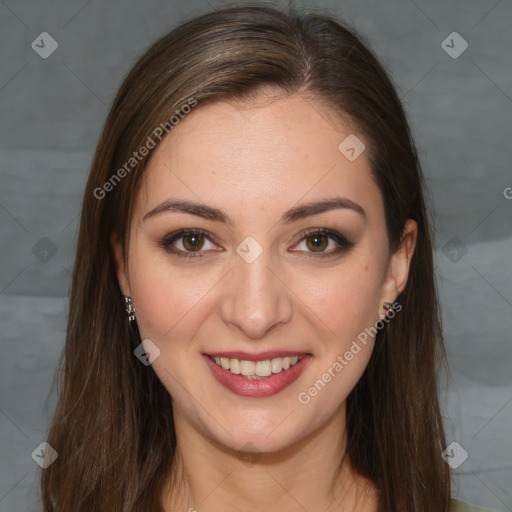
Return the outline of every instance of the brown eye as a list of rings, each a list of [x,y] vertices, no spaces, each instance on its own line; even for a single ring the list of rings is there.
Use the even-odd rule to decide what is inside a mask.
[[[292,251],[295,252],[305,252],[309,257],[316,258],[329,257],[338,255],[348,250],[356,244],[350,241],[339,232],[323,228],[315,228],[304,233],[302,238],[297,246],[299,248]]]
[[[311,252],[321,252],[327,248],[329,244],[329,239],[326,235],[322,234],[314,234],[308,236],[305,238],[307,247],[313,251]]]
[[[211,240],[211,236],[208,232],[204,232],[201,230],[185,229],[170,234],[164,237],[158,244],[167,252],[180,257],[203,257],[208,250],[213,250],[214,245]]]
[[[197,233],[192,233],[194,234],[189,234],[182,237],[183,243],[185,250],[190,251],[196,251],[201,249],[204,244],[204,235]]]

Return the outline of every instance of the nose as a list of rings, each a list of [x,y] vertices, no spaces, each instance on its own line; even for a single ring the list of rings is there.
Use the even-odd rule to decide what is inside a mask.
[[[249,263],[236,256],[233,270],[228,274],[220,304],[221,319],[228,325],[237,328],[242,331],[245,337],[255,340],[263,338],[272,328],[276,328],[280,324],[287,324],[292,318],[293,314],[292,293],[282,278],[270,265],[269,253],[265,251],[254,261]]]

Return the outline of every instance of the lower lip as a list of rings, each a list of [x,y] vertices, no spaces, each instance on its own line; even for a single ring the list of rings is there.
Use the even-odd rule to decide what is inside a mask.
[[[262,379],[249,379],[240,375],[236,375],[227,370],[219,366],[208,356],[203,354],[205,360],[217,381],[235,394],[246,397],[266,397],[274,395],[278,393],[294,382],[301,374],[312,359],[311,355],[305,354],[299,362],[292,367],[279,373],[270,375],[269,377]]]

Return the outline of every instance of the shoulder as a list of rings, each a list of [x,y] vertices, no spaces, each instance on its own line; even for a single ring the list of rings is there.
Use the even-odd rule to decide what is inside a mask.
[[[486,509],[474,506],[459,500],[453,500],[452,506],[453,504],[452,512],[493,512],[488,509]]]

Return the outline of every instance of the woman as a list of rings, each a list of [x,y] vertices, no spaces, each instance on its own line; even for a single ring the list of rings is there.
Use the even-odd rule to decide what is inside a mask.
[[[445,442],[436,389],[437,369],[444,356],[433,270],[431,234],[423,196],[423,178],[402,106],[383,68],[353,32],[328,17],[252,5],[220,9],[191,20],[156,42],[131,70],[113,103],[93,162],[84,198],[72,289],[60,395],[48,441],[60,456],[43,474],[42,492],[45,511],[141,511],[294,510],[427,511],[471,510],[451,500],[449,467],[442,458]]]

